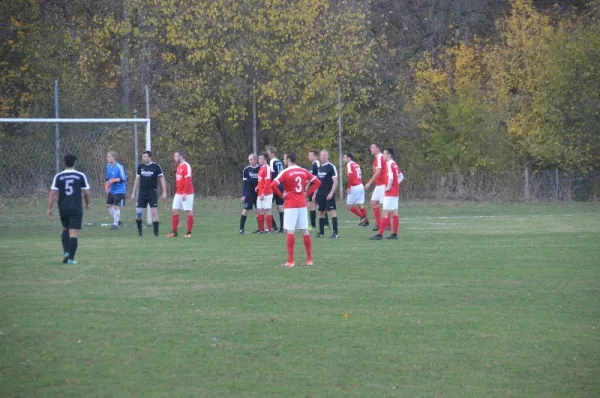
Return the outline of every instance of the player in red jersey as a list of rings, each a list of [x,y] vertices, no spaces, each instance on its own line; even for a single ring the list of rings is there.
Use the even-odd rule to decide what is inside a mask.
[[[354,160],[354,155],[350,152],[348,152],[343,155],[343,160],[346,164],[348,179],[347,199],[346,203],[349,210],[360,218],[359,226],[368,226],[369,224],[366,207],[364,207],[365,193],[364,187],[362,181],[362,177],[360,165]]]
[[[287,231],[287,242],[288,260],[282,266],[286,268],[290,268],[295,266],[294,259],[295,229],[299,229],[303,235],[304,245],[307,256],[307,261],[306,265],[313,266],[312,251],[312,243],[308,228],[308,217],[306,195],[310,196],[317,190],[321,183],[317,177],[313,175],[308,171],[296,165],[296,153],[290,152],[284,156],[284,163],[287,168],[274,179],[271,185],[275,194],[284,199],[284,224]],[[281,192],[278,187],[279,183],[283,185],[285,194]],[[305,191],[309,183],[311,184],[307,191]]]
[[[192,170],[190,165],[185,160],[183,152],[179,151],[174,153],[174,160],[177,166],[176,173],[176,193],[174,197],[172,211],[172,232],[167,235],[168,238],[178,237],[179,215],[179,211],[183,210],[187,212],[187,232],[185,236],[187,238],[191,238],[194,220],[193,212],[194,198],[194,192],[192,180]]]
[[[387,173],[388,182],[385,189],[385,195],[383,205],[383,212],[378,233],[371,238],[373,240],[381,240],[385,230],[390,224],[390,218],[392,218],[392,234],[385,239],[398,239],[399,221],[398,205],[399,203],[400,189],[399,185],[403,178],[402,172],[393,158],[393,148],[387,148],[384,152],[386,159]]]
[[[380,147],[378,144],[372,144],[370,148],[371,153],[375,158],[373,163],[374,173],[370,180],[369,180],[365,186],[365,190],[368,190],[373,183],[375,183],[375,187],[371,199],[371,205],[373,209],[376,225],[373,231],[377,231],[379,229],[381,214],[380,205],[383,204],[385,193],[385,189],[387,182],[387,167],[385,167],[385,160]]]
[[[268,155],[262,152],[259,156],[259,164],[260,168],[258,174],[258,183],[256,190],[258,197],[257,203],[258,223],[258,229],[257,233],[268,233],[272,232],[273,217],[272,213],[273,191],[271,187],[271,170],[268,163]],[[265,220],[268,228],[265,231]]]

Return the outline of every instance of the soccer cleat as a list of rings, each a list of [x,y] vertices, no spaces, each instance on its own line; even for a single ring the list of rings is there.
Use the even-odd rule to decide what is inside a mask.
[[[119,229],[118,226],[113,224],[109,230],[114,231],[118,230]]]
[[[359,226],[363,227],[368,226],[369,226],[369,222],[368,219],[362,218],[359,224]]]
[[[292,262],[287,262],[287,261],[281,266],[284,268],[291,268],[295,266],[296,265]]]
[[[336,233],[333,233],[330,237],[330,239],[338,239],[339,237],[340,236]]]
[[[378,234],[377,234],[373,236],[369,239],[372,240],[382,240],[382,236]]]
[[[242,228],[239,232],[239,235],[244,235],[244,231]]]
[[[252,232],[252,234],[260,234],[263,232],[259,229],[256,229],[258,230]]]
[[[122,223],[120,220],[118,223],[118,226],[121,226],[122,224]]]
[[[166,235],[167,238],[173,238],[178,236],[177,232],[174,231]]]
[[[63,256],[62,263],[65,264],[68,262],[69,256],[70,256],[68,252],[65,252]]]
[[[286,230],[282,228],[283,229],[279,229],[278,233],[282,233],[280,234],[286,233]]]
[[[387,237],[384,239],[391,240],[398,240],[398,238],[397,234],[392,234]]]
[[[69,259],[67,262],[67,264],[72,265],[77,265],[78,263],[77,261]]]
[[[274,231],[278,231],[278,227],[276,226],[275,226],[271,229]]]
[[[191,238],[192,236],[191,232],[187,232],[184,237],[187,238]]]
[[[316,235],[316,238],[324,238],[324,235],[319,233],[319,234]]]
[[[376,227],[371,230],[373,231],[379,231],[379,226],[374,226]]]
[[[314,264],[312,260],[311,261],[307,261],[306,264],[306,266],[313,266]]]

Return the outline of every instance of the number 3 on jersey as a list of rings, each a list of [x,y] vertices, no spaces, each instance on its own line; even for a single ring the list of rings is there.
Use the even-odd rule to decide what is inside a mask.
[[[303,191],[302,182],[302,178],[300,177],[296,177],[295,179],[296,185],[296,189],[294,190],[298,193],[301,193]]]

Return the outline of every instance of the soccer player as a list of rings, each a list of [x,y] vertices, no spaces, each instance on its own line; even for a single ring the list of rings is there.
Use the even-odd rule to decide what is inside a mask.
[[[139,186],[139,194],[137,199],[136,214],[136,222],[139,236],[143,237],[142,226],[142,221],[143,211],[150,205],[154,236],[158,238],[159,230],[159,224],[157,207],[158,199],[157,190],[158,180],[160,180],[162,191],[162,199],[167,200],[166,183],[162,169],[160,165],[152,161],[152,151],[145,151],[142,156],[142,163],[138,165],[132,194],[130,199],[135,202],[137,190]]]
[[[306,265],[313,266],[312,251],[312,243],[308,228],[307,208],[306,201],[305,192],[308,182],[312,184],[306,193],[309,197],[320,185],[320,181],[308,171],[296,165],[296,154],[290,151],[284,158],[287,168],[272,181],[271,186],[276,195],[285,199],[284,204],[284,222],[287,232],[287,238],[286,243],[288,255],[288,259],[282,266],[285,268],[290,268],[295,266],[294,257],[295,233],[296,228],[300,230],[303,235],[304,245],[307,257]],[[280,191],[279,187],[280,183],[284,188],[284,194]]]
[[[116,154],[113,150],[107,153],[106,158],[107,162],[105,170],[106,179],[105,188],[105,192],[108,194],[106,203],[109,211],[113,217],[113,224],[110,230],[118,230],[118,226],[121,224],[120,219],[120,207],[123,206],[126,193],[126,187],[127,175],[123,166],[116,161]]]
[[[283,165],[281,161],[277,158],[277,151],[275,147],[271,146],[266,146],[266,152],[268,156],[269,164],[272,173],[271,178],[272,180],[277,176],[283,171]],[[276,196],[274,198],[279,213],[280,225],[279,233],[284,233],[284,224],[283,226],[284,218],[284,202],[283,198]],[[273,220],[273,230],[276,231],[277,229],[277,223]]]
[[[173,158],[177,166],[176,171],[176,193],[174,197],[172,209],[172,232],[167,235],[168,238],[178,237],[179,215],[179,211],[187,211],[187,230],[185,238],[191,238],[194,220],[193,210],[194,200],[194,191],[192,177],[192,170],[190,165],[186,162],[182,150],[174,153]]]
[[[321,165],[318,170],[318,178],[321,183],[320,187],[313,195],[313,200],[317,204],[319,213],[319,231],[318,238],[323,238],[324,234],[325,220],[326,211],[331,216],[333,231],[333,235],[329,238],[336,239],[339,237],[338,232],[338,221],[336,213],[335,191],[338,184],[338,176],[336,167],[328,161],[328,151],[322,149],[320,156]]]
[[[360,165],[356,162],[352,153],[348,152],[343,155],[343,160],[346,164],[348,178],[347,201],[346,203],[349,210],[360,218],[359,226],[368,226],[369,224],[366,207],[364,207],[365,193],[364,187],[362,181],[362,177]]]
[[[75,257],[78,245],[78,230],[81,230],[83,211],[81,197],[83,193],[87,210],[89,209],[90,197],[89,191],[90,187],[85,174],[74,169],[76,156],[69,154],[64,157],[65,170],[55,175],[52,185],[48,200],[48,207],[47,216],[51,221],[53,217],[52,209],[57,196],[58,196],[58,205],[60,218],[63,229],[61,237],[63,249],[63,263],[76,264]]]
[[[371,238],[373,240],[381,240],[385,230],[390,224],[390,213],[392,217],[392,234],[385,239],[398,239],[399,221],[398,207],[400,191],[399,185],[403,178],[402,172],[401,171],[393,158],[394,153],[392,148],[387,148],[384,153],[386,159],[387,175],[388,181],[385,188],[385,193],[383,205],[383,213],[381,219],[378,233]]]
[[[258,174],[258,184],[255,189],[258,195],[257,205],[258,221],[258,229],[257,233],[269,233],[273,231],[273,218],[272,213],[273,191],[271,185],[271,169],[268,164],[268,155],[265,153],[261,153],[258,158],[260,167]],[[266,220],[267,227],[265,231],[265,222]]]
[[[378,231],[379,229],[381,215],[380,206],[383,202],[385,194],[385,189],[387,182],[387,167],[385,167],[385,161],[381,152],[381,147],[377,144],[371,144],[370,151],[375,158],[373,164],[374,170],[374,174],[365,186],[365,190],[368,190],[373,183],[376,185],[371,198],[371,206],[372,206],[376,224],[373,231]]]
[[[243,208],[240,220],[240,229],[239,234],[242,235],[244,234],[245,225],[249,211],[254,207],[256,208],[257,204],[257,193],[256,189],[258,185],[258,176],[260,168],[257,162],[258,159],[256,154],[252,153],[248,158],[249,165],[243,170],[243,189],[241,201],[243,204]],[[256,231],[259,232],[260,228]]]
[[[310,170],[313,175],[318,177],[318,169],[321,165],[319,158],[319,152],[315,150],[311,150],[309,153],[308,158],[311,163],[311,170]],[[310,220],[311,224],[310,229],[311,230],[316,228],[316,221],[317,207],[316,203],[312,199],[312,195],[308,195],[307,199],[308,201],[308,208],[310,215]],[[326,212],[325,216],[326,214],[325,223],[326,228],[329,224],[329,220]]]

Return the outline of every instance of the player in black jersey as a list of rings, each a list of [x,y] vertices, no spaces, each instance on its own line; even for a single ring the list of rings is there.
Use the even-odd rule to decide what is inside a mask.
[[[318,169],[318,177],[321,182],[321,185],[313,197],[313,201],[317,204],[320,215],[319,224],[319,234],[316,236],[322,238],[324,234],[325,220],[326,211],[332,218],[333,235],[330,237],[334,239],[338,237],[338,221],[336,213],[335,193],[338,183],[338,177],[337,170],[333,164],[329,163],[328,158],[328,151],[322,150],[320,154],[321,165]]]
[[[160,165],[152,161],[152,151],[145,151],[142,155],[142,163],[138,165],[136,176],[130,200],[135,201],[138,187],[139,187],[139,193],[137,198],[136,213],[136,222],[139,236],[143,237],[142,226],[142,218],[144,209],[150,206],[154,236],[158,238],[159,230],[159,223],[157,207],[158,199],[157,191],[158,179],[161,183],[162,193],[161,197],[166,202],[167,196],[166,183],[162,169]]]
[[[277,157],[277,151],[275,147],[271,146],[267,146],[266,151],[269,158],[269,166],[271,170],[271,180],[274,180],[283,170],[283,164]],[[284,199],[276,195],[273,195],[279,214],[280,222],[280,226],[279,233],[285,233],[283,224],[284,216]],[[273,231],[277,231],[278,228],[274,218],[273,221]],[[280,185],[279,189],[283,192],[283,187],[284,186]]]
[[[89,191],[90,187],[85,174],[74,169],[76,156],[68,154],[64,157],[65,170],[55,175],[52,185],[48,200],[48,210],[47,215],[50,220],[54,219],[52,209],[57,196],[58,196],[58,206],[61,223],[63,227],[63,231],[61,237],[63,249],[63,263],[76,264],[75,255],[78,245],[78,239],[77,234],[82,225],[83,207],[81,198],[83,193],[85,201],[86,209],[89,209],[90,197]]]
[[[244,234],[245,225],[249,211],[256,207],[257,203],[257,197],[256,188],[258,184],[258,174],[260,167],[258,164],[258,157],[255,153],[249,155],[248,159],[249,165],[243,169],[243,178],[242,183],[243,185],[241,202],[243,203],[243,208],[240,220],[240,229],[239,234],[242,235]]]
[[[318,170],[321,165],[319,158],[319,152],[316,150],[310,150],[309,153],[308,158],[311,163],[310,171],[313,175],[318,177]],[[307,198],[308,205],[308,209],[310,213],[310,219],[311,225],[310,230],[316,229],[316,215],[317,205],[312,199],[312,195]],[[329,214],[325,213],[325,226],[328,227],[329,223],[328,215]]]

